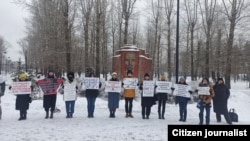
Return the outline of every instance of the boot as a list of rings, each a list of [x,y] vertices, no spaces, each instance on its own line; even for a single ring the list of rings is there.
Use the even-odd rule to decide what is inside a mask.
[[[117,110],[113,110],[113,116],[115,119],[115,111]]]
[[[23,114],[23,120],[26,120],[27,116],[27,113]]]
[[[70,118],[70,116],[71,115],[67,114],[66,118]]]
[[[20,120],[18,121],[23,120],[23,114],[20,110],[20,118],[17,120]]]
[[[53,111],[51,111],[50,117],[52,120],[53,116]]]
[[[159,119],[163,118],[162,117],[160,112],[158,112]]]
[[[166,113],[162,112],[162,119],[165,119],[164,114]]]
[[[46,113],[45,119],[48,119],[49,113],[47,110]]]

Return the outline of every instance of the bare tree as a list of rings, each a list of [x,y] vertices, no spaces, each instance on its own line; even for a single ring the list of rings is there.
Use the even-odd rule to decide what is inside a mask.
[[[125,19],[124,32],[124,39],[123,43],[126,44],[127,44],[128,34],[129,21],[133,12],[134,6],[136,2],[136,0],[121,0],[122,6],[122,13],[124,14],[122,14],[124,21]]]
[[[1,75],[2,67],[3,56],[6,52],[6,48],[4,38],[0,36],[0,73]]]
[[[209,78],[210,74],[209,76],[210,70],[209,71],[210,64],[210,59],[209,55],[210,51],[211,33],[212,27],[214,20],[215,16],[215,9],[217,1],[218,0],[204,0],[204,8],[202,8],[200,0],[199,2],[201,13],[203,26],[206,36],[206,45],[205,62],[205,77]]]
[[[185,6],[187,13],[188,24],[190,29],[191,38],[190,41],[191,39],[190,47],[191,51],[190,49],[191,61],[190,59],[191,65],[191,80],[195,80],[194,73],[194,31],[197,21],[197,11],[198,3],[197,1],[199,0],[195,0],[191,3],[190,1],[185,1]]]
[[[168,78],[170,80],[171,80],[172,72],[172,52],[171,35],[172,35],[171,32],[171,26],[173,14],[174,6],[174,0],[164,0],[165,11],[166,15],[167,23],[167,56],[168,60],[167,64]]]
[[[231,87],[231,82],[230,84],[231,77],[230,79],[231,74],[231,70],[232,56],[232,51],[234,40],[234,32],[238,21],[242,19],[241,15],[244,4],[244,0],[230,0],[228,4],[223,0],[223,4],[225,9],[225,13],[230,23],[228,39],[227,40],[227,50],[226,67],[225,79],[225,83],[230,89]]]

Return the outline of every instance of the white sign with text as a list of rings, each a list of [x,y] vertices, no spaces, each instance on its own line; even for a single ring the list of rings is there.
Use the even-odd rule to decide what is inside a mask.
[[[154,95],[154,87],[155,89],[154,81],[148,81],[144,80],[143,83],[143,95],[141,96],[146,97],[153,97]]]

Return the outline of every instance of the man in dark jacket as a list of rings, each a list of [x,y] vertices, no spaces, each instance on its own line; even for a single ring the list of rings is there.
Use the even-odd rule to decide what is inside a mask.
[[[213,105],[214,111],[216,114],[216,116],[217,122],[221,122],[221,114],[225,116],[224,117],[227,123],[231,125],[232,123],[232,122],[229,116],[228,111],[227,102],[230,95],[230,92],[226,85],[225,85],[223,80],[222,78],[218,78],[217,82],[216,83],[213,88],[215,93],[215,96],[213,100]]]

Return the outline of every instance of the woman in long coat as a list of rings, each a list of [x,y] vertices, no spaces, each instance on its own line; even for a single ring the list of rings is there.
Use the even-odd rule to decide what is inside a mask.
[[[108,107],[110,112],[110,116],[108,117],[113,118],[115,118],[115,113],[117,108],[119,108],[119,105],[120,93],[114,92],[108,92]],[[117,78],[117,74],[118,73],[114,72],[112,74],[112,78],[108,81],[119,81]]]
[[[151,108],[155,103],[155,96],[153,97],[144,97],[143,95],[143,91],[141,93],[141,99],[142,115],[142,119],[149,119],[149,117],[151,112]],[[150,77],[148,73],[147,72],[144,76],[144,80],[150,80]],[[139,89],[142,90],[143,90],[143,82],[142,81],[139,85]]]
[[[216,114],[216,116],[217,122],[221,122],[221,114],[225,116],[224,117],[226,121],[228,124],[232,124],[232,122],[229,116],[228,111],[228,106],[227,106],[229,95],[230,97],[230,92],[226,85],[225,85],[223,80],[222,78],[218,78],[217,82],[216,83],[213,88],[215,93],[215,97],[213,99],[213,107],[214,111]]]

